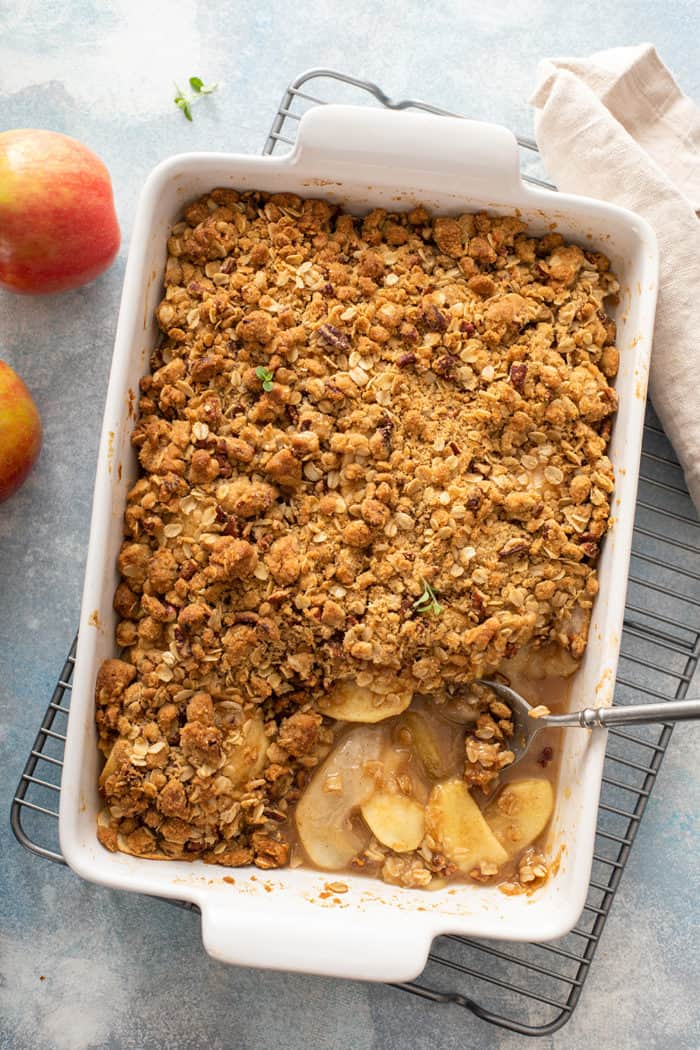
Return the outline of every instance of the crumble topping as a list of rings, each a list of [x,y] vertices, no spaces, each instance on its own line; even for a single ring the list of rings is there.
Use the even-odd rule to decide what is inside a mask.
[[[402,215],[376,210],[359,219],[321,200],[218,189],[190,205],[169,238],[164,297],[156,312],[163,338],[141,383],[140,415],[132,436],[142,470],[128,497],[115,600],[122,659],[105,661],[96,680],[97,725],[106,763],[99,782],[106,802],[97,833],[105,846],[148,857],[200,857],[219,864],[277,867],[290,862],[289,814],[343,723],[399,716],[416,693],[443,700],[520,655],[554,652],[569,674],[583,655],[597,582],[595,564],[608,521],[613,475],[606,449],[617,399],[610,382],[618,370],[614,326],[603,306],[619,287],[604,255],[564,243],[556,232],[534,239],[517,218],[469,214],[432,218],[422,206]],[[466,783],[486,787],[508,762],[509,709],[491,701],[466,739]],[[429,844],[429,856],[380,852],[384,879],[426,886],[441,866]],[[365,690],[359,709],[352,689]]]

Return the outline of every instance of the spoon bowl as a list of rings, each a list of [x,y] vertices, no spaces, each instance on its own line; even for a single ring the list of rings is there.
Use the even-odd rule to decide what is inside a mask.
[[[533,715],[534,708],[517,692],[503,683],[487,679],[478,679],[477,684],[488,687],[507,703],[512,712],[513,732],[507,743],[515,758],[507,768],[511,769],[521,761],[530,750],[537,735],[545,728],[576,727],[590,729],[606,728],[610,726],[700,720],[700,699],[694,699],[651,704],[589,708],[563,714],[538,713]]]

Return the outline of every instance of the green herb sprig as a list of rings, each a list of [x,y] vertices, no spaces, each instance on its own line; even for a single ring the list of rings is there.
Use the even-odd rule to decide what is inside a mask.
[[[274,374],[268,369],[262,366],[258,366],[255,371],[257,378],[261,381],[263,390],[267,392],[271,391],[273,387]]]
[[[176,94],[174,102],[182,112],[188,121],[192,122],[193,119],[191,107],[193,102],[198,98],[212,93],[217,90],[218,84],[207,85],[198,77],[194,76],[189,78],[188,82],[191,89],[194,94],[191,96],[186,95],[175,83]]]
[[[431,612],[433,616],[437,617],[442,613],[444,607],[440,604],[434,591],[430,585],[425,579],[421,578],[421,582],[423,586],[423,592],[414,602],[412,607],[417,612],[421,614]]]

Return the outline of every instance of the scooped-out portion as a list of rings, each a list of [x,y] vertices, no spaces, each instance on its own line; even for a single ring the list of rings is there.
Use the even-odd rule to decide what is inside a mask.
[[[324,200],[219,188],[188,205],[168,238],[163,297],[155,313],[162,336],[140,385],[139,413],[131,436],[140,472],[128,494],[115,600],[117,658],[104,661],[96,678],[96,722],[105,764],[98,782],[104,801],[97,834],[104,847],[146,858],[200,859],[208,863],[269,869],[304,863],[331,872],[363,872],[403,887],[438,887],[453,879],[499,882],[509,893],[538,885],[548,877],[545,843],[553,801],[557,740],[510,773],[510,708],[474,680],[499,675],[535,704],[561,705],[586,647],[597,582],[597,558],[609,521],[613,471],[606,453],[617,403],[615,325],[607,311],[619,288],[606,256],[551,233],[536,237],[517,216],[431,215],[425,207],[355,216]]]
[[[554,808],[555,751],[548,739],[510,775],[508,767],[514,756],[507,746],[513,728],[506,705],[487,688],[477,686],[456,698],[416,696],[407,710],[376,725],[353,726],[338,723],[336,740],[327,758],[315,771],[297,803],[293,830],[292,864],[301,859],[325,870],[369,873],[397,885],[437,888],[452,880],[466,878],[480,882],[503,881],[511,892],[544,882],[550,870],[543,851],[538,848]]]

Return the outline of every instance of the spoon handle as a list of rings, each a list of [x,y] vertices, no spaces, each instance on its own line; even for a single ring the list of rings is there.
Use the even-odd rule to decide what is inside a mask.
[[[550,715],[542,718],[539,724],[556,727],[567,726],[578,726],[586,728],[593,728],[605,726],[700,720],[700,699],[694,699],[650,704],[596,708],[586,708],[582,710],[561,715]]]

